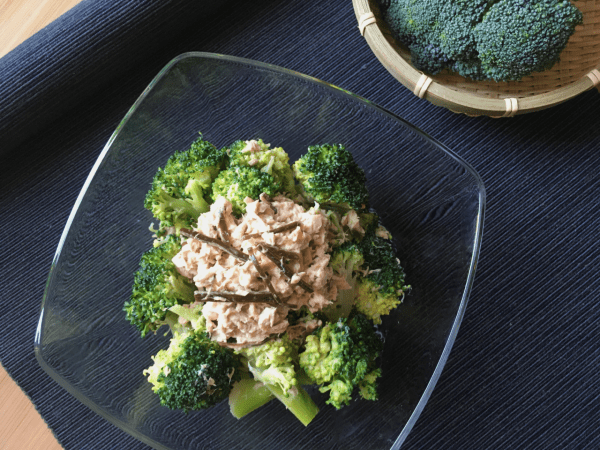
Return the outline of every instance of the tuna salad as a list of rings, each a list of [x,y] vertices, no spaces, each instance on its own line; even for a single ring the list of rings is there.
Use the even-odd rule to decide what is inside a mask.
[[[142,255],[133,281],[132,294],[123,307],[127,319],[144,337],[164,326],[169,327],[170,343],[152,357],[153,363],[144,373],[162,406],[185,411],[206,409],[228,398],[231,412],[238,419],[275,399],[308,426],[320,409],[303,387],[314,384],[327,398],[328,407],[339,409],[358,399],[377,401],[383,345],[379,325],[398,306],[409,289],[389,231],[381,224],[377,213],[370,208],[365,173],[342,143],[313,145],[291,166],[288,154],[280,147],[273,147],[260,139],[236,141],[220,150],[200,136],[186,151],[175,152],[157,172],[143,204],[160,223],[151,226],[155,244]]]

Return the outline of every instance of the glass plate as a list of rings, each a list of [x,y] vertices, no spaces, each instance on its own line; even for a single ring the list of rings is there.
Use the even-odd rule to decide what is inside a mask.
[[[186,53],[172,60],[152,81],[121,122],[97,160],[73,208],[52,263],[35,340],[35,354],[42,368],[71,394],[112,423],[157,449],[398,449],[410,431],[428,399],[446,361],[462,319],[473,280],[481,242],[485,197],[484,185],[476,172],[461,158],[408,123],[364,99],[322,81],[278,67],[239,58],[203,53]],[[382,323],[385,334],[379,402],[358,400],[338,411],[325,404],[326,396],[313,389],[309,391],[322,410],[307,428],[275,400],[238,421],[230,415],[226,401],[209,410],[185,414],[162,407],[141,372],[152,363],[150,356],[169,344],[163,332],[143,338],[125,319],[122,307],[129,294],[141,253],[151,247],[151,214],[143,208],[143,200],[155,172],[174,151],[187,149],[200,132],[218,148],[240,138],[261,138],[274,146],[282,146],[294,162],[311,145],[319,143],[344,143],[367,173],[372,204],[393,236],[412,290],[400,307]]]

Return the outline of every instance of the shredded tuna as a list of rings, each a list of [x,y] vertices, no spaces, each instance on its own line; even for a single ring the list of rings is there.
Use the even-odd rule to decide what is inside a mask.
[[[273,199],[264,198],[258,201],[247,199],[246,213],[240,220],[233,216],[230,202],[221,196],[212,204],[210,211],[200,216],[195,231],[216,239],[226,232],[231,246],[249,255],[254,254],[257,263],[266,274],[282,306],[274,306],[262,303],[206,302],[201,312],[207,320],[207,330],[213,339],[221,344],[244,345],[255,345],[275,334],[284,333],[288,328],[287,314],[289,310],[307,306],[310,311],[316,312],[331,304],[338,290],[346,287],[346,281],[335,275],[329,265],[329,243],[327,238],[330,226],[329,219],[319,210],[306,210],[291,200],[281,196]],[[181,251],[172,259],[181,274],[192,279],[198,290],[225,291],[266,291],[267,287],[252,261],[244,262],[209,244],[190,238],[184,244]],[[281,268],[259,250],[261,242],[298,255],[297,259],[284,261],[294,275],[290,278],[283,273]],[[283,232],[270,232],[292,222],[299,222],[298,226]],[[297,284],[301,281],[309,285],[314,292],[308,292]]]
[[[351,210],[343,216],[341,222],[342,226],[346,226],[352,231],[356,232],[364,236],[365,231],[360,224],[359,216],[355,210]]]

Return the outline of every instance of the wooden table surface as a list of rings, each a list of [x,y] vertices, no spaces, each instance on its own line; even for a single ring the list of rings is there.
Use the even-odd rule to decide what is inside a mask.
[[[61,450],[61,447],[31,402],[12,379],[8,375],[6,371],[0,365],[0,450]],[[0,58],[22,42],[82,0],[0,0]]]

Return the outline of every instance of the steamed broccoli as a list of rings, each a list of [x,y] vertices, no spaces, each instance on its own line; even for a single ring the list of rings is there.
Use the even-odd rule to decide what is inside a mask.
[[[381,323],[381,316],[389,314],[391,310],[400,304],[403,294],[410,287],[405,284],[405,273],[396,257],[391,241],[391,235],[384,227],[380,226],[376,228],[370,226],[365,236],[361,241],[349,241],[334,249],[332,253],[329,265],[337,275],[344,277],[351,289],[340,290],[335,301],[323,311],[330,320],[336,320],[350,315],[354,308],[377,324]]]
[[[261,193],[265,193],[271,196],[281,191],[281,185],[275,181],[271,175],[254,167],[246,166],[239,166],[223,170],[217,177],[213,183],[212,188],[212,199],[215,200],[221,195],[231,202],[234,214],[239,216],[245,212],[246,208],[246,204],[244,200],[247,196],[257,201]]]
[[[363,268],[367,275],[359,277],[356,287],[356,301],[355,305],[358,311],[370,318],[375,323],[381,323],[381,316],[389,314],[391,310],[399,305],[406,290],[411,288],[405,284],[405,274],[395,254],[391,241],[388,237],[382,237],[387,230],[380,228],[377,232],[368,234],[358,245],[364,260]]]
[[[194,285],[189,280],[178,273],[172,261],[173,256],[181,249],[181,244],[178,238],[173,235],[169,235],[157,246],[145,252],[141,257],[139,268],[135,274],[131,297],[124,305],[127,320],[133,325],[137,327],[143,337],[150,331],[156,331],[165,321],[168,309],[174,305],[192,302],[194,298]]]
[[[164,168],[159,168],[153,179],[152,187],[146,195],[144,205],[160,222],[162,227],[173,227],[177,230],[183,227],[194,226],[200,214],[209,210],[210,195],[210,188],[214,179],[227,162],[227,153],[223,150],[219,150],[200,136],[187,151],[175,152],[168,160]]]
[[[341,144],[332,145],[328,144],[309,146],[307,153],[294,163],[294,173],[296,178],[302,185],[308,197],[319,203],[330,202],[358,210],[363,210],[368,207],[369,195],[366,186],[366,177],[363,171],[354,160],[351,153]]]
[[[582,13],[567,0],[392,0],[384,15],[395,37],[410,49],[412,61],[416,68],[434,75],[447,68],[473,80],[490,79],[498,81],[518,80],[531,73],[546,70],[555,64],[576,26],[582,22]]]
[[[295,194],[295,182],[293,176],[292,170],[289,164],[289,156],[281,147],[271,148],[269,144],[264,143],[262,139],[254,141],[248,141],[238,140],[229,147],[230,167],[241,166],[249,166],[254,167],[272,176],[276,183],[281,186],[281,191],[290,194]]]
[[[342,144],[310,146],[307,153],[290,168],[288,155],[280,148],[271,148],[261,140],[234,142],[230,147],[219,150],[200,138],[185,152],[176,152],[154,178],[153,188],[146,197],[146,206],[162,221],[155,247],[143,255],[135,279],[131,298],[124,306],[128,320],[140,330],[142,337],[164,324],[168,324],[173,335],[169,348],[158,352],[153,358],[154,364],[144,372],[163,406],[186,411],[209,408],[229,396],[231,414],[239,418],[276,398],[306,426],[318,414],[318,408],[302,385],[318,384],[321,392],[328,393],[328,403],[338,409],[348,404],[355,395],[370,400],[377,400],[377,380],[382,374],[376,362],[383,348],[375,323],[399,303],[405,288],[403,271],[395,257],[388,232],[378,225],[378,215],[369,211],[365,174]],[[344,277],[350,288],[338,291],[338,298],[326,309],[310,312],[307,306],[288,311],[289,332],[258,345],[228,349],[226,342],[213,342],[207,331],[207,319],[203,314],[205,303],[194,300],[194,283],[178,273],[171,259],[182,249],[182,239],[171,233],[184,226],[194,228],[200,214],[209,210],[209,205],[221,195],[229,200],[237,217],[246,211],[246,198],[258,199],[262,193],[272,196],[280,193],[292,197],[307,210],[323,210],[331,223],[328,235],[331,239],[329,266],[338,277]],[[302,185],[296,187],[294,175]]]
[[[306,338],[305,349],[299,355],[300,366],[315,383],[321,385],[320,392],[329,392],[330,397],[327,402],[338,409],[350,402],[354,388],[359,387],[359,395],[372,401],[377,399],[376,387],[379,371],[376,365],[376,361],[382,349],[382,343],[372,323],[364,316],[358,313],[350,319],[342,319],[333,323],[328,323]]]
[[[248,367],[256,382],[263,383],[275,397],[279,400],[305,425],[311,422],[318,412],[318,408],[306,391],[299,384],[295,362],[298,358],[298,347],[286,334],[276,340],[272,340],[257,346],[245,348],[238,351],[247,361]],[[251,388],[257,388],[256,384],[247,386]]]
[[[229,395],[232,385],[241,379],[241,371],[242,365],[238,357],[230,349],[226,349],[210,339],[207,333],[190,331],[186,333],[176,333],[172,339],[168,349],[159,351],[153,358],[154,364],[143,372],[153,386],[153,391],[159,396],[161,404],[171,409],[180,409],[185,412],[208,408],[218,403]]]

